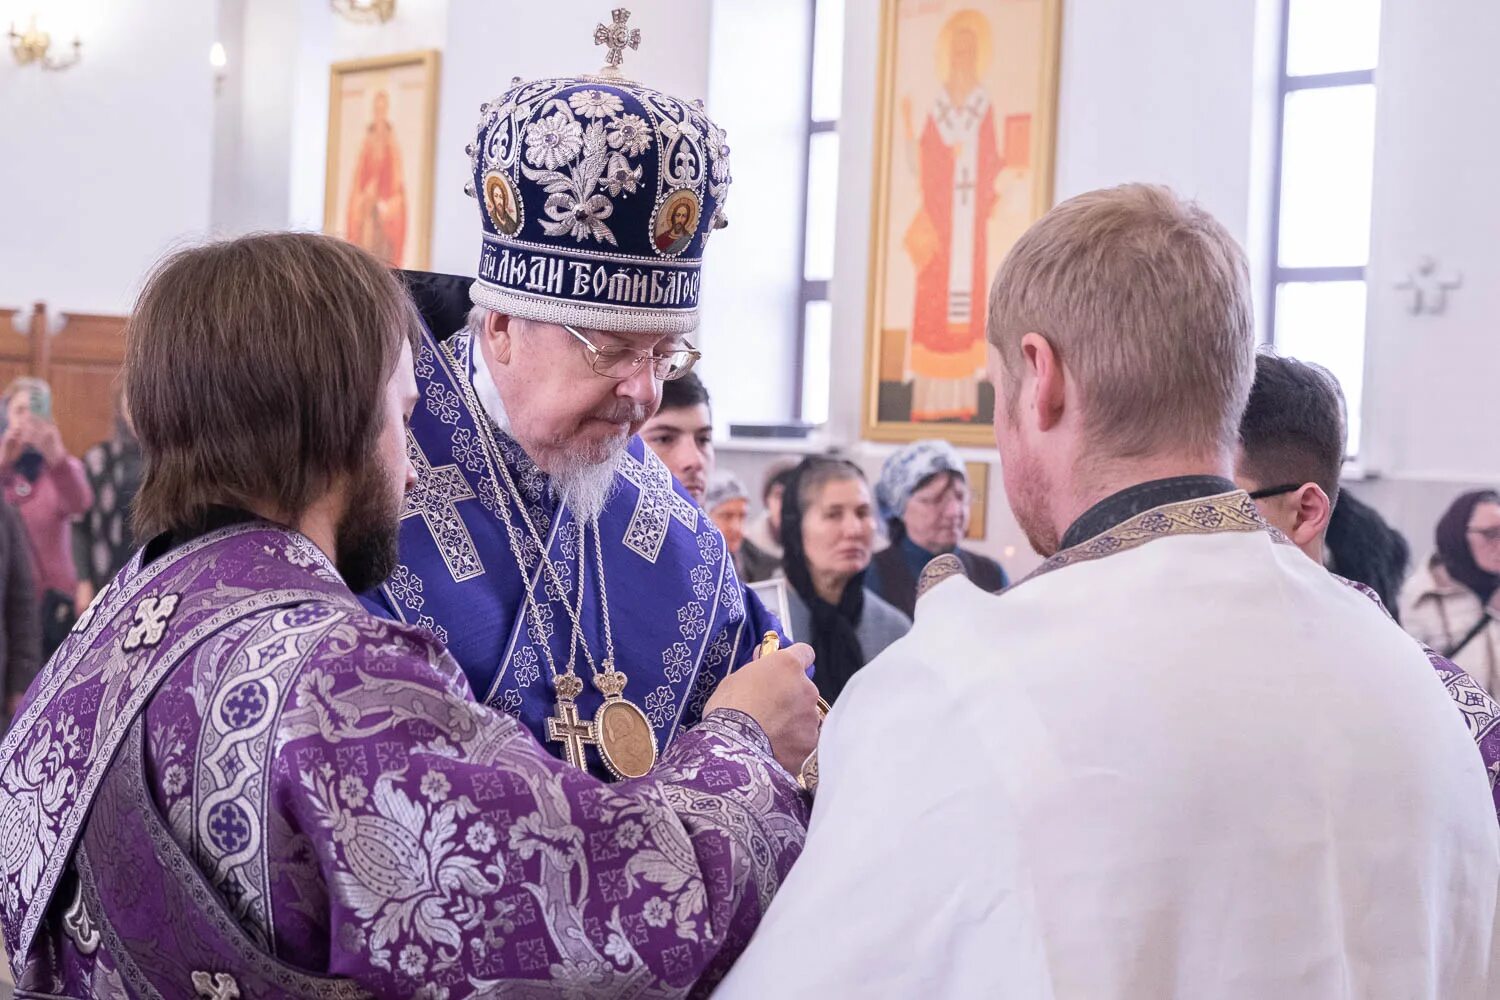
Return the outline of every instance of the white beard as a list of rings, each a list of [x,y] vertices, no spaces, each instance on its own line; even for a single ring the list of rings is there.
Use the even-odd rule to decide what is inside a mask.
[[[615,469],[628,444],[626,436],[608,457],[598,462],[589,462],[580,457],[568,456],[562,468],[549,473],[554,488],[578,521],[587,526],[596,522],[615,489]],[[500,431],[515,438],[514,432],[498,388],[477,359],[476,345],[476,364],[471,371],[476,391],[483,408]],[[471,313],[470,328],[482,330],[482,315],[476,320],[475,316],[482,307],[475,307],[475,313]]]
[[[563,495],[565,504],[579,522],[586,526],[596,523],[616,489],[615,474],[620,455],[624,452],[623,446],[617,453],[600,463],[572,462],[552,475],[555,488]]]

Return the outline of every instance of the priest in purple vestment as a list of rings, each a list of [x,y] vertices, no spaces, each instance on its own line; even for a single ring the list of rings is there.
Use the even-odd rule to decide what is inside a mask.
[[[1327,369],[1268,353],[1257,355],[1255,377],[1240,431],[1236,481],[1256,502],[1263,516],[1314,561],[1324,564],[1325,538],[1334,505],[1338,502],[1340,477],[1345,451],[1344,400],[1338,382]],[[1457,707],[1484,760],[1496,809],[1500,815],[1500,707],[1487,691],[1449,658],[1423,645],[1424,652]],[[1345,580],[1383,607],[1383,602],[1367,581]]]
[[[802,846],[809,806],[790,773],[811,752],[819,721],[805,646],[768,654],[721,681],[697,723],[679,734],[647,777],[608,784],[549,755],[513,716],[475,701],[463,672],[427,630],[370,615],[353,595],[390,572],[403,493],[414,481],[404,427],[419,397],[412,362],[419,324],[396,279],[367,252],[320,235],[282,233],[181,251],[151,277],[127,327],[126,385],[147,466],[135,513],[146,546],[96,598],[35,684],[0,750],[0,922],[20,994],[28,996],[197,998],[559,996],[668,997],[707,993],[743,947]],[[554,734],[575,748],[604,736],[564,711]],[[560,692],[582,684],[571,668],[551,679]]]

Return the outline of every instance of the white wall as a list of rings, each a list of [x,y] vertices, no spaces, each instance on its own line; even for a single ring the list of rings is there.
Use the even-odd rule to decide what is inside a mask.
[[[1061,200],[1086,191],[1130,181],[1166,183],[1215,214],[1238,240],[1248,234],[1255,4],[1246,0],[1205,3],[1200,0],[1154,0],[1147,14],[1142,5],[1108,0],[1065,0],[1055,195]]]
[[[0,305],[21,306],[40,299],[63,311],[121,313],[129,307],[144,272],[163,251],[208,229],[210,212],[213,83],[207,55],[215,30],[215,6],[202,0],[153,0],[149,3],[119,3],[112,0],[7,0],[0,8],[0,24],[24,20],[32,9],[63,21],[60,42],[71,38],[70,21],[83,38],[83,61],[65,72],[43,72],[36,66],[19,67],[5,50],[0,57],[0,202],[5,205],[5,237],[0,242]]]
[[[1376,162],[1368,344],[1371,391],[1383,403],[1370,411],[1371,465],[1385,475],[1429,479],[1476,479],[1500,477],[1500,347],[1494,334],[1500,311],[1500,284],[1491,279],[1500,263],[1500,199],[1495,198],[1495,163],[1500,156],[1500,135],[1486,123],[1500,121],[1500,90],[1494,83],[1494,44],[1500,41],[1500,6],[1456,0],[1386,0],[1378,86]],[[1394,284],[1406,278],[1424,253],[1436,257],[1444,269],[1464,272],[1464,286],[1450,296],[1446,314],[1411,316]]]
[[[1368,334],[1366,428],[1369,465],[1381,478],[1356,488],[1398,521],[1421,557],[1431,551],[1434,522],[1453,497],[1467,487],[1500,487],[1500,347],[1494,332],[1500,313],[1500,285],[1493,277],[1500,266],[1500,199],[1495,198],[1495,164],[1500,158],[1500,136],[1491,125],[1500,119],[1500,91],[1494,83],[1494,53],[1500,42],[1500,7],[1463,0],[1384,0],[1378,95]],[[1393,285],[1406,277],[1424,253],[1436,257],[1444,269],[1463,272],[1464,286],[1450,296],[1446,314],[1410,316]]]

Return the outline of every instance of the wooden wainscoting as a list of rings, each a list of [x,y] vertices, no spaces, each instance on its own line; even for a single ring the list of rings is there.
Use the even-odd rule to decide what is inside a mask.
[[[30,311],[0,308],[0,389],[17,375],[32,375],[46,380],[52,386],[54,416],[70,455],[81,456],[90,446],[111,436],[118,379],[124,356],[124,316],[59,312],[38,301]]]
[[[92,445],[109,437],[112,432],[118,383],[124,357],[124,336],[125,317],[93,314],[67,314],[65,324],[55,336],[48,338],[43,376],[53,388],[55,416],[65,444],[71,454],[80,456]]]

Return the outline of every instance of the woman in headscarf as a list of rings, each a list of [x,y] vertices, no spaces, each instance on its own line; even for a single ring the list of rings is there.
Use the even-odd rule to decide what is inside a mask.
[[[855,672],[910,629],[911,619],[864,587],[865,574],[871,559],[876,528],[872,498],[862,473],[851,461],[815,455],[798,465],[786,488],[780,519],[785,575],[791,587],[788,596],[789,623],[794,640],[811,644],[816,652],[814,679],[821,695],[832,703]]]
[[[1500,493],[1487,489],[1461,495],[1440,519],[1436,534],[1436,551],[1426,569],[1416,574],[1402,593],[1402,623],[1413,636],[1454,661],[1495,696],[1500,690],[1500,624],[1494,619],[1495,594],[1500,588]]]
[[[918,581],[925,566],[940,554],[953,553],[960,559],[970,580],[981,589],[997,593],[1009,584],[1002,565],[987,556],[959,547],[969,527],[971,498],[965,465],[955,449],[944,440],[919,441],[899,449],[885,462],[875,495],[890,538],[890,546],[874,557],[865,586],[910,617],[914,615]]]
[[[748,494],[740,480],[731,473],[721,472],[716,474],[709,484],[703,500],[703,508],[719,528],[724,537],[727,549],[732,558],[737,574],[744,580],[742,558],[748,502]]]

